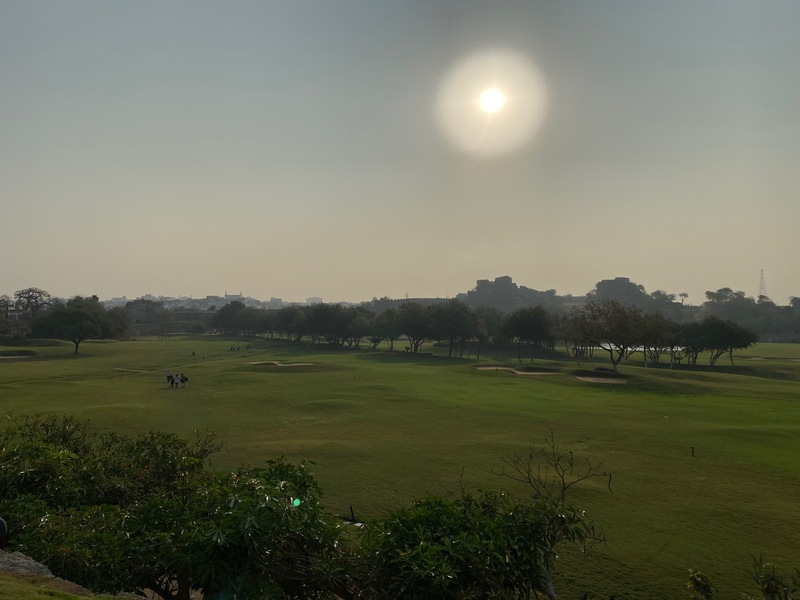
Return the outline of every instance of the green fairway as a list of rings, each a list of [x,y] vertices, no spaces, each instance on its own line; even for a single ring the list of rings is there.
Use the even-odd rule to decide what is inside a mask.
[[[619,370],[628,377],[624,385],[579,381],[573,373],[607,365],[599,354],[594,361],[537,360],[532,364],[557,371],[525,376],[504,370],[477,370],[477,361],[425,354],[354,351],[280,341],[247,341],[201,336],[119,342],[84,342],[75,356],[72,344],[0,348],[0,413],[54,411],[91,418],[97,425],[127,434],[159,429],[184,435],[209,428],[226,444],[213,463],[218,468],[260,464],[274,456],[312,460],[330,512],[367,519],[428,493],[457,494],[461,480],[468,488],[525,490],[491,472],[500,468],[502,454],[542,444],[551,427],[559,447],[604,463],[613,474],[613,495],[601,480],[576,489],[573,498],[606,530],[607,544],[582,557],[570,549],[563,553],[559,585],[563,598],[577,598],[585,591],[619,598],[686,599],[685,584],[690,566],[710,575],[721,599],[752,589],[750,556],[760,554],[784,569],[800,563],[800,345],[762,344],[736,356],[732,367],[724,356],[716,367],[691,369],[643,368],[635,356]],[[169,389],[166,370],[190,377],[185,389]],[[480,364],[515,366],[510,356],[483,357]]]

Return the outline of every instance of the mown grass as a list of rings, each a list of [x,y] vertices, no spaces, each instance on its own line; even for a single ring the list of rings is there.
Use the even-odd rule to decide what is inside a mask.
[[[735,366],[721,362],[714,368],[643,368],[636,357],[621,366],[626,384],[594,384],[577,380],[571,372],[607,365],[602,356],[579,364],[561,357],[534,361],[533,367],[555,370],[560,374],[518,375],[503,370],[477,371],[474,360],[396,353],[338,350],[319,345],[228,340],[203,336],[110,343],[83,342],[79,356],[72,355],[72,344],[29,348],[35,355],[9,359],[12,348],[0,348],[0,411],[57,411],[90,418],[99,426],[127,433],[158,429],[186,435],[194,430],[211,429],[227,444],[213,462],[218,468],[260,464],[273,456],[312,460],[330,511],[349,516],[351,505],[358,518],[378,517],[427,493],[456,494],[460,487],[525,491],[496,474],[505,451],[522,452],[543,442],[551,427],[560,446],[604,464],[613,474],[612,495],[602,481],[584,485],[574,497],[606,531],[607,543],[584,557],[571,549],[563,552],[560,583],[564,598],[579,597],[584,591],[621,598],[684,599],[688,567],[700,568],[712,577],[722,599],[750,589],[750,556],[762,554],[777,564],[800,566],[800,502],[800,345],[763,344],[735,356]],[[165,369],[190,376],[186,389],[168,389]],[[518,366],[511,356],[482,358],[481,364]],[[305,366],[274,365],[266,361],[313,363]]]
[[[77,595],[68,591],[69,587],[53,579],[29,574],[22,574],[0,573],[0,600],[34,600],[46,598],[52,600],[113,600],[113,596],[105,595],[95,595],[87,596],[82,594]]]

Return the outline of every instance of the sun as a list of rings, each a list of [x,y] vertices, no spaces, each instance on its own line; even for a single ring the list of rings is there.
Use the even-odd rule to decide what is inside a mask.
[[[495,157],[520,149],[529,142],[543,123],[548,103],[547,87],[543,76],[533,62],[524,55],[512,50],[493,48],[479,51],[460,60],[448,71],[437,89],[435,108],[436,117],[446,136],[458,150],[481,157]]]
[[[494,86],[483,91],[479,99],[479,105],[482,111],[488,114],[493,114],[499,112],[505,104],[506,100],[505,94]]]

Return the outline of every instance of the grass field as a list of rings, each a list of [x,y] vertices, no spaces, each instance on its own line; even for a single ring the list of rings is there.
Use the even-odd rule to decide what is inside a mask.
[[[561,372],[547,375],[518,375],[502,370],[476,370],[474,360],[402,353],[352,351],[278,341],[233,341],[216,337],[177,337],[123,342],[84,342],[75,357],[72,344],[18,348],[0,347],[0,413],[54,411],[90,418],[99,426],[128,434],[159,429],[184,435],[211,428],[227,446],[213,461],[217,468],[259,464],[272,456],[312,460],[330,511],[368,520],[426,493],[457,494],[461,477],[468,488],[523,490],[493,473],[505,451],[524,451],[543,442],[552,427],[558,446],[603,462],[613,474],[613,495],[601,481],[576,490],[574,498],[605,530],[608,543],[585,556],[565,550],[559,583],[563,598],[578,598],[583,591],[620,598],[684,599],[688,567],[699,568],[711,576],[721,598],[733,598],[751,588],[751,555],[761,555],[784,568],[800,564],[800,345],[762,344],[735,356],[735,368],[720,361],[715,369],[677,370],[644,368],[635,359],[620,366],[628,381],[618,386],[576,380],[572,371],[608,365],[602,361],[538,360],[533,363]],[[167,369],[190,376],[186,389],[168,389],[165,376]],[[514,365],[510,357],[491,356],[480,363]],[[34,354],[15,358],[23,350]]]

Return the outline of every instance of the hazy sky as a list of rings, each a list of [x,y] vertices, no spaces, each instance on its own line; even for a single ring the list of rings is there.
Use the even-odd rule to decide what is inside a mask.
[[[650,291],[689,292],[689,303],[702,303],[705,291],[727,286],[756,296],[763,268],[768,295],[781,305],[800,292],[800,35],[800,2],[768,0],[571,1],[365,0],[179,2],[1,1],[0,14],[0,294],[36,285],[60,296],[206,295],[243,292],[248,296],[357,301],[384,296],[450,296],[474,287],[476,280],[510,274],[519,285],[582,295],[601,279],[626,275]],[[507,106],[490,117],[479,110],[476,93],[492,85],[507,94]],[[452,139],[461,120],[482,119],[487,128],[467,151]],[[489,152],[492,134],[526,132],[533,113],[541,120],[506,153]],[[502,65],[509,55],[528,66],[528,75]]]

